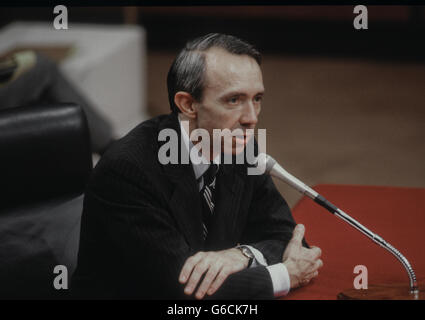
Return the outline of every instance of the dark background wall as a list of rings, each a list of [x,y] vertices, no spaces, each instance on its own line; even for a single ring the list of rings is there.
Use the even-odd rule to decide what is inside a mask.
[[[425,27],[425,6],[368,6],[369,22],[369,31],[361,33],[353,29],[352,22],[354,17],[353,6],[343,5],[341,6],[214,6],[178,7],[68,7],[68,11],[70,22],[81,22],[110,24],[131,23],[141,24],[147,31],[149,49],[172,50],[182,46],[187,39],[212,31],[234,34],[254,43],[265,53],[282,53],[310,55],[370,57],[381,59],[423,60],[425,56],[422,44]],[[53,8],[45,7],[2,7],[0,13],[0,27],[17,20],[53,21]]]

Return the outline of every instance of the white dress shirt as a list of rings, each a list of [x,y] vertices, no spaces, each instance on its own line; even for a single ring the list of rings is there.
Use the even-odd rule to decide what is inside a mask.
[[[272,282],[274,294],[275,297],[283,296],[288,294],[290,289],[290,278],[286,267],[283,263],[279,263],[271,265],[269,265],[261,252],[255,248],[251,246],[247,245],[241,245],[247,247],[251,251],[254,256],[253,262],[251,263],[250,268],[252,268],[260,265],[265,266],[270,274]],[[203,161],[198,164],[191,162],[195,176],[196,180],[202,177],[206,170],[209,168],[210,164]],[[191,150],[194,146],[189,138],[189,134],[184,127],[181,120],[179,115],[180,126],[183,140],[189,154]],[[218,155],[214,158],[213,162],[219,164],[220,155]],[[201,190],[203,186],[203,177],[199,182],[199,190]]]

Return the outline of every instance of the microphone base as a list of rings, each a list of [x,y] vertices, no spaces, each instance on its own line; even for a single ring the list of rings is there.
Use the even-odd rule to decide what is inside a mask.
[[[337,299],[342,300],[425,300],[425,295],[424,288],[419,287],[416,293],[410,293],[410,285],[403,283],[405,284],[389,284],[369,285],[367,289],[348,289],[342,292],[337,295]]]

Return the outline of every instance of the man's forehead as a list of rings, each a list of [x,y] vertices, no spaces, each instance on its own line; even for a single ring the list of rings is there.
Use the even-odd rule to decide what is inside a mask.
[[[205,52],[206,70],[206,85],[209,86],[226,85],[227,83],[249,78],[255,78],[253,79],[262,82],[261,70],[255,59],[247,55],[232,54],[221,48],[213,47]]]
[[[229,52],[222,48],[218,47],[213,47],[205,51],[205,55],[206,65],[207,69],[216,70],[222,69],[227,71],[229,67],[231,68],[237,66],[243,66],[241,65],[249,66],[253,68],[259,68],[258,64],[254,58],[246,54],[234,54]]]

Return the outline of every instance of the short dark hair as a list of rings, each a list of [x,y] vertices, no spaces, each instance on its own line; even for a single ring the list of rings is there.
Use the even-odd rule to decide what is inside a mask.
[[[184,91],[190,93],[195,100],[201,101],[204,85],[205,63],[205,51],[213,47],[217,47],[225,49],[229,53],[241,55],[247,55],[255,59],[258,64],[261,65],[261,55],[254,46],[234,36],[216,33],[211,33],[204,36],[200,37],[188,42],[175,58],[169,70],[167,78],[168,96],[171,110],[174,112],[181,112],[174,102],[174,96],[179,91]]]

